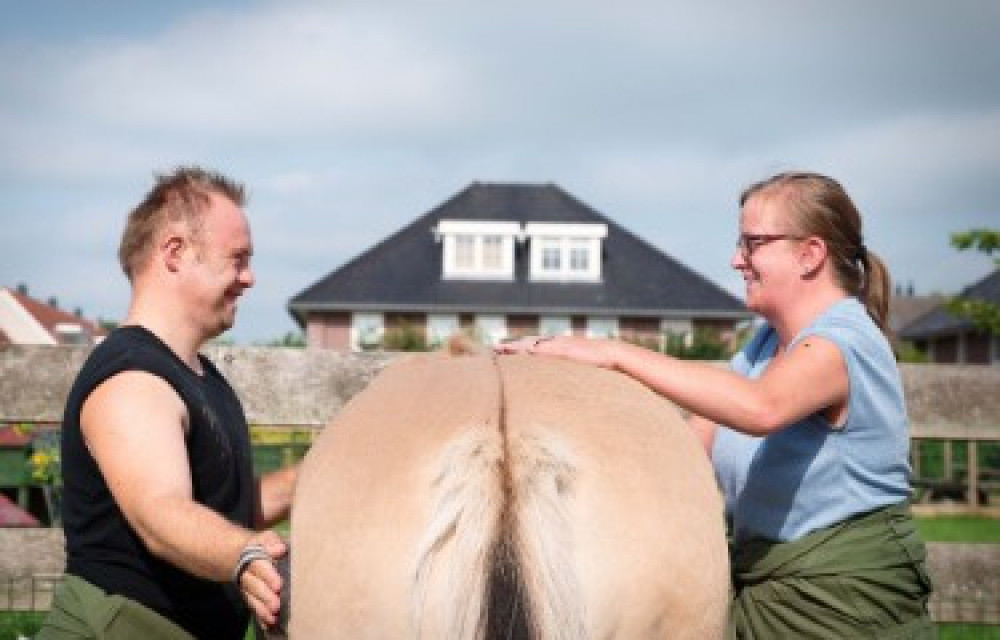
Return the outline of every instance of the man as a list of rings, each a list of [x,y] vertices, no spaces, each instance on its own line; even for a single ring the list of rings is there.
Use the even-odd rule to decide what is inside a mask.
[[[286,553],[284,541],[267,527],[287,516],[298,467],[254,479],[247,423],[237,396],[209,360],[197,353],[202,344],[234,325],[238,297],[253,284],[251,235],[243,209],[243,188],[226,177],[196,168],[179,168],[171,175],[159,176],[153,189],[129,216],[118,256],[133,289],[127,317],[89,356],[68,397],[62,435],[67,575],[39,638],[179,638],[242,639],[248,624],[248,608],[265,627],[276,622],[282,579],[271,562]]]

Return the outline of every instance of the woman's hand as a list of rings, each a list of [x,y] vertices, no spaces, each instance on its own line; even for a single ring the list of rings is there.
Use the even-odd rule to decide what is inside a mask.
[[[494,347],[494,351],[499,354],[524,354],[554,356],[610,369],[615,369],[615,342],[610,340],[585,338],[577,336],[547,336],[543,337],[529,336],[514,341],[502,343]]]

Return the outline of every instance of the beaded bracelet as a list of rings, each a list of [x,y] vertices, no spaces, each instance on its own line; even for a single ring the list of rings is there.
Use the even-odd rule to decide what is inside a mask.
[[[270,556],[262,545],[258,544],[249,544],[242,550],[233,572],[233,581],[237,588],[240,588],[240,580],[242,575],[253,561],[261,559],[273,562]]]

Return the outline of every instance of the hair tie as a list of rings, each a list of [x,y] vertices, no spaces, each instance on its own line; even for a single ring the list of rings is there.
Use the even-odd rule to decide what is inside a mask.
[[[868,256],[868,251],[863,243],[858,245],[854,256],[855,260],[860,261],[866,263]]]

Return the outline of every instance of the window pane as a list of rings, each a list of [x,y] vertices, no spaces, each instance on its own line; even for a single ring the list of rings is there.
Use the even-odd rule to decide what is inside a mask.
[[[502,245],[502,236],[496,235],[488,235],[483,237],[483,268],[489,270],[499,270],[502,265],[502,255],[501,251]]]
[[[542,269],[548,271],[558,271],[561,267],[561,253],[558,247],[545,247],[542,251]]]
[[[456,235],[455,240],[455,259],[456,267],[462,269],[472,269],[475,265],[475,237],[471,235]]]

